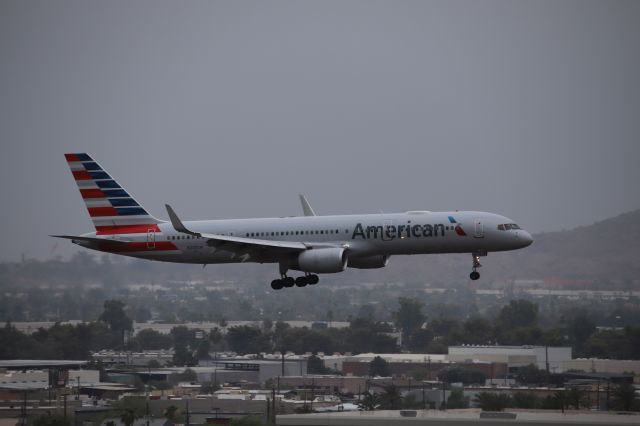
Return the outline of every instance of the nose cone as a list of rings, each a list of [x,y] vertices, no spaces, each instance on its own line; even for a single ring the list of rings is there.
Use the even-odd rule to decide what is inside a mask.
[[[518,236],[517,236],[522,248],[526,247],[532,244],[533,240],[532,236],[528,232],[523,230],[519,230],[518,232]]]

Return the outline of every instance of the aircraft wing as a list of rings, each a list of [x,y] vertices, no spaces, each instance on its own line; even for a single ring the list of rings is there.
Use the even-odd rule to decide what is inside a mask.
[[[207,239],[207,244],[210,246],[244,254],[254,250],[267,249],[276,251],[291,252],[300,252],[308,249],[309,247],[303,243],[290,241],[278,241],[250,238],[194,232],[186,228],[173,210],[170,205],[165,205],[172,224],[176,231]]]

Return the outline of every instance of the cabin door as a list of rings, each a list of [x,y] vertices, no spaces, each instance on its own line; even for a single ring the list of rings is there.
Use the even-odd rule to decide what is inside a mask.
[[[481,220],[482,219],[475,219],[474,222],[474,237],[477,238],[483,238],[484,236],[483,224]]]
[[[147,248],[150,249],[155,249],[155,232],[153,229],[149,229],[147,233]]]

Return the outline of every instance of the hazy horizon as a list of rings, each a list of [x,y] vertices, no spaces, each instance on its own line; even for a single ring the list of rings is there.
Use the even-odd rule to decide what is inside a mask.
[[[533,233],[571,229],[640,209],[640,1],[511,2],[507,1],[289,2],[95,2],[71,1],[39,2],[10,0],[0,4],[0,139],[2,143],[0,193],[3,197],[1,261],[27,257],[45,258],[78,250],[70,242],[53,240],[48,234],[78,234],[94,230],[63,157],[64,152],[88,152],[153,215],[166,220],[165,203],[170,203],[184,220],[301,215],[298,193],[306,194],[317,214],[396,212],[411,210],[482,210],[506,215]]]

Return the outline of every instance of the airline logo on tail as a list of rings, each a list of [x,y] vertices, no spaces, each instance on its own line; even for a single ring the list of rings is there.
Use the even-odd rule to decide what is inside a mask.
[[[139,204],[105,171],[86,153],[71,153],[64,155],[67,161],[98,235],[122,233],[144,233],[150,230],[159,231],[157,224],[161,222],[152,216]]]

